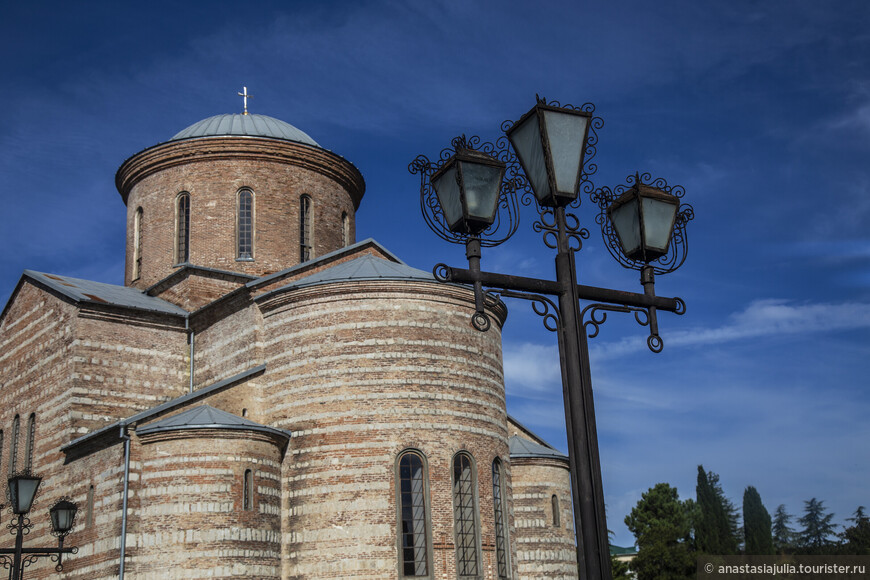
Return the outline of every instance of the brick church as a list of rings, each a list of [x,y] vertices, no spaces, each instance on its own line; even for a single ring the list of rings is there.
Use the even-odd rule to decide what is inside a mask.
[[[46,509],[65,494],[80,506],[74,528],[65,545],[78,547],[59,574],[44,560],[26,569],[26,578],[137,579],[255,578],[260,579],[427,579],[577,578],[567,458],[506,414],[500,330],[508,311],[499,303],[488,312],[496,323],[489,332],[478,332],[469,324],[475,301],[469,288],[436,282],[431,274],[411,267],[373,239],[356,241],[355,213],[366,190],[360,170],[295,127],[276,118],[246,113],[209,117],[125,160],[115,181],[127,211],[125,285],[121,286],[26,270],[0,315],[0,468],[10,474],[27,468],[43,476],[25,546],[52,546]],[[11,547],[15,539],[7,533],[0,546]]]

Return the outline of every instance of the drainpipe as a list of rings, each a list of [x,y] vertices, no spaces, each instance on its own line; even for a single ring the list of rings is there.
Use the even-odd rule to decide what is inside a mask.
[[[127,521],[127,515],[129,491],[129,481],[130,449],[131,439],[128,433],[126,424],[121,421],[120,432],[120,438],[124,440],[124,453],[125,457],[124,464],[123,494],[122,509],[121,535],[120,540],[120,557],[119,580],[124,580]]]
[[[189,323],[189,316],[185,316],[185,328],[188,334],[189,350],[189,358],[190,362],[189,371],[189,391],[191,394],[194,390],[194,350],[195,334]]]

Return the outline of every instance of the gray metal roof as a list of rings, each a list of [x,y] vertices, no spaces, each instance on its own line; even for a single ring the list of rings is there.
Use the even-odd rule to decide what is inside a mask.
[[[282,139],[319,147],[317,143],[308,135],[299,129],[283,121],[268,116],[255,114],[223,114],[207,118],[193,124],[173,136],[170,141],[192,138],[233,135],[242,136],[265,137]]]
[[[371,255],[364,255],[357,258],[336,265],[308,276],[293,281],[286,285],[266,293],[259,297],[258,300],[279,292],[283,292],[291,289],[338,282],[365,280],[409,280],[434,281],[434,276],[430,273],[409,266],[401,262],[394,262]]]
[[[509,452],[511,458],[551,458],[563,460],[567,460],[568,456],[554,449],[539,444],[515,435],[510,437],[509,442]]]
[[[105,304],[161,313],[184,316],[188,313],[183,309],[162,299],[150,296],[135,288],[114,285],[52,274],[43,273],[25,269],[24,275],[78,302],[84,302],[96,304]]]
[[[79,446],[100,438],[126,425],[134,425],[142,421],[205,397],[245,379],[264,372],[266,368],[266,364],[260,364],[245,371],[202,388],[168,401],[124,419],[120,420],[82,436],[61,447],[61,451],[67,452]]]
[[[197,429],[213,429],[254,431],[277,435],[283,438],[289,438],[290,434],[285,431],[266,426],[213,407],[207,404],[203,404],[185,411],[140,428],[135,429],[138,435],[144,435],[153,433],[182,430]]]

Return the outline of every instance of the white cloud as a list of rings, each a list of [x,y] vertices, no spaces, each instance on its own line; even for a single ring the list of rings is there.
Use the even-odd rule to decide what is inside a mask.
[[[828,303],[800,304],[778,299],[760,299],[752,302],[742,311],[732,315],[728,323],[718,327],[669,332],[664,338],[668,347],[693,347],[730,342],[743,339],[769,336],[846,330],[870,327],[870,304],[853,302],[837,304]],[[590,354],[597,360],[611,358],[646,348],[645,338],[633,336],[616,342],[591,345]]]

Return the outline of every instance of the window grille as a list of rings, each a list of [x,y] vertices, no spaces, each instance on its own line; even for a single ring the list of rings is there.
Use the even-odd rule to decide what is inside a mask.
[[[304,194],[300,199],[300,261],[303,262],[309,261],[312,257],[312,205],[311,198]]]
[[[87,529],[93,526],[94,518],[94,486],[90,484],[88,491],[87,498],[86,525]]]
[[[35,439],[35,415],[33,412],[28,419],[27,432],[25,446],[25,470],[32,470]]]
[[[494,509],[495,536],[497,568],[498,578],[508,579],[508,571],[506,539],[504,516],[505,511],[504,504],[504,495],[502,485],[501,462],[497,457],[492,464],[493,505]]]
[[[138,207],[134,216],[133,249],[133,265],[132,280],[138,280],[141,274],[141,263],[142,259],[141,252],[141,235],[143,212],[143,208]]]
[[[400,553],[400,564],[403,577],[428,577],[428,556],[429,550],[426,517],[426,495],[428,484],[423,459],[417,453],[409,452],[401,456],[399,464]]]
[[[246,189],[240,191],[238,197],[238,221],[237,226],[238,236],[237,259],[253,259],[253,195],[251,191]]]
[[[189,261],[190,217],[190,195],[186,192],[184,192],[177,197],[177,218],[176,263],[184,263]]]
[[[253,476],[251,468],[244,471],[243,486],[243,510],[248,511],[253,510]]]
[[[553,518],[552,522],[554,527],[560,527],[560,512],[559,501],[558,496],[554,494],[551,499]]]
[[[475,485],[475,477],[473,471],[473,464],[470,456],[463,453],[455,456],[453,463],[454,528],[456,549],[457,573],[460,577],[478,577],[477,530],[477,509],[474,491]]]

